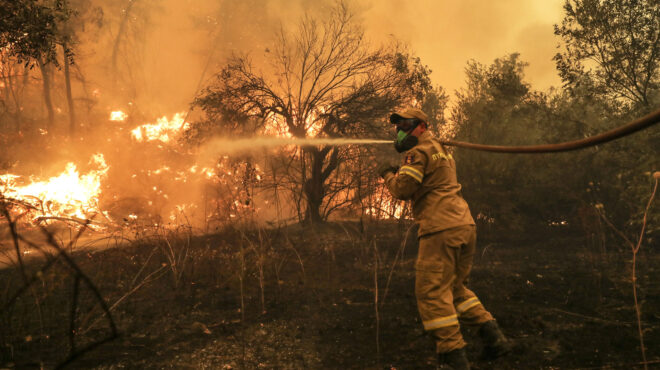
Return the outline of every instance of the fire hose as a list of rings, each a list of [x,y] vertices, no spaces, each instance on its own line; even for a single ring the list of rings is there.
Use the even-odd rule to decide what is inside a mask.
[[[589,147],[615,140],[642,130],[652,126],[660,122],[660,110],[651,113],[630,122],[624,125],[597,135],[578,140],[552,144],[521,146],[502,146],[477,144],[466,142],[448,140],[440,141],[445,145],[465,148],[482,151],[505,153],[546,153],[570,151]]]

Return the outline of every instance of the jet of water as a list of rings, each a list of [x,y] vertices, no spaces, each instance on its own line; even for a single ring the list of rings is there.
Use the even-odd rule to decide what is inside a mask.
[[[393,144],[393,140],[361,139],[337,138],[289,138],[267,137],[255,137],[251,138],[241,138],[237,139],[219,138],[210,140],[203,148],[201,152],[206,156],[214,157],[220,155],[233,154],[243,152],[250,152],[261,151],[265,149],[288,145],[305,146],[332,145],[332,146],[345,145]]]

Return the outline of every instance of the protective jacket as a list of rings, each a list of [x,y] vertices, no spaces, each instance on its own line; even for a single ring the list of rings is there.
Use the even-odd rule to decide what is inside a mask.
[[[419,142],[416,146],[404,153],[403,163],[397,173],[387,173],[384,178],[387,188],[395,198],[405,200],[412,199],[413,214],[415,221],[419,226],[418,237],[455,227],[475,224],[466,201],[462,198],[461,187],[457,180],[455,162],[452,156],[427,130],[419,136]]]

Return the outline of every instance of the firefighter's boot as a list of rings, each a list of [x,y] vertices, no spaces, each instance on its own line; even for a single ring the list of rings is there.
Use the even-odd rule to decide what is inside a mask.
[[[509,339],[503,334],[495,320],[493,320],[483,323],[479,329],[479,334],[482,340],[483,346],[482,359],[490,360],[498,358],[507,354],[512,351],[512,345]]]
[[[469,370],[470,368],[465,349],[465,347],[451,351],[438,354],[438,361],[439,369],[465,370]]]

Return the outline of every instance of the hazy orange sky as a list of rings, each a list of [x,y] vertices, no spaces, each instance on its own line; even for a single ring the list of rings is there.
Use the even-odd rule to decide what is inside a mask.
[[[553,33],[553,25],[561,21],[563,0],[344,0],[363,23],[368,38],[376,43],[389,41],[392,36],[402,41],[433,70],[432,78],[435,84],[443,86],[451,95],[464,85],[464,69],[468,60],[473,59],[484,64],[490,64],[496,58],[512,52],[520,52],[522,60],[529,63],[525,77],[535,89],[543,90],[560,83],[552,57],[557,51],[558,40]],[[209,56],[213,55],[213,61],[204,75],[206,82],[222,67],[227,56],[234,52],[261,54],[274,43],[280,25],[294,28],[305,13],[322,19],[336,0],[159,0],[158,7],[150,7],[148,26],[137,33],[144,39],[142,66],[145,82],[141,106],[151,105],[153,111],[171,113],[187,109],[195,93]],[[99,64],[103,61],[90,61],[89,65]],[[107,54],[97,53],[99,59]],[[102,79],[108,71],[101,71]]]
[[[470,58],[488,65],[496,58],[512,52],[520,52],[522,60],[529,62],[526,74],[528,80],[537,90],[560,84],[552,57],[556,54],[558,39],[553,33],[553,25],[560,22],[562,18],[564,0],[463,0],[457,1],[441,0],[380,1],[376,0],[365,0],[365,26],[370,37],[375,38],[390,33],[409,44],[411,48],[433,71],[433,80],[444,87],[451,93],[463,85],[465,65]]]

